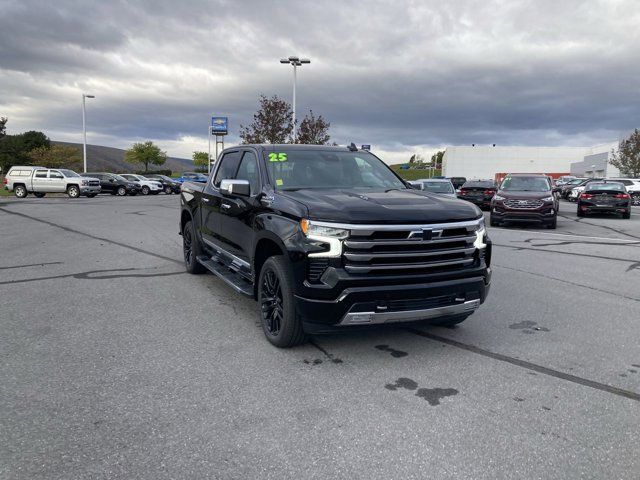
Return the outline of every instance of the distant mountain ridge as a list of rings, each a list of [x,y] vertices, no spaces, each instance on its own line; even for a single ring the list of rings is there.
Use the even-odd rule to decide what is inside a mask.
[[[90,172],[98,172],[103,171],[117,173],[125,173],[143,170],[143,166],[129,163],[124,160],[126,150],[118,148],[87,144],[87,170]],[[194,166],[192,160],[182,158],[168,157],[166,162],[161,166],[150,165],[148,170],[169,169],[175,172],[180,172],[193,170]],[[50,143],[77,148],[82,152],[82,144],[56,141]]]

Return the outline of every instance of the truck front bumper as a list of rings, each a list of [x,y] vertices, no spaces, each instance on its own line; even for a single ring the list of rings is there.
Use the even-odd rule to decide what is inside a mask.
[[[296,309],[302,320],[306,333],[329,333],[353,327],[402,322],[423,321],[436,323],[451,317],[471,314],[483,303],[490,289],[490,269],[487,269],[487,277],[483,276],[452,280],[423,284],[372,286],[348,288],[343,291],[336,300],[321,300],[295,296]]]
[[[101,187],[99,186],[81,186],[80,189],[80,194],[83,195],[99,194],[101,191]]]

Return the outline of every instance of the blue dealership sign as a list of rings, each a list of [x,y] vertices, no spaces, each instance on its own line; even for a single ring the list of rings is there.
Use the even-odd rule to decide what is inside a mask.
[[[228,117],[212,117],[211,130],[213,135],[226,135],[228,132]]]

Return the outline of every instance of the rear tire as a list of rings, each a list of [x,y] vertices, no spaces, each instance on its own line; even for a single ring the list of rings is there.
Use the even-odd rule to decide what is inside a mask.
[[[296,312],[292,286],[293,282],[284,257],[277,255],[267,259],[260,272],[258,287],[258,303],[260,310],[259,316],[261,325],[266,338],[275,346],[281,348],[289,348],[303,343],[306,339],[302,324]]]
[[[547,228],[550,229],[556,229],[557,227],[557,217],[554,217],[553,221],[549,224],[547,224]]]
[[[14,195],[18,198],[25,198],[28,194],[28,193],[25,186],[22,185],[18,185],[14,187]]]
[[[622,219],[630,219],[631,213],[630,211],[622,214]]]
[[[80,195],[80,191],[78,187],[74,185],[72,185],[67,188],[67,194],[69,197],[70,198],[78,198]]]
[[[97,194],[95,193],[86,195],[87,197],[88,198],[93,198],[97,196]]]
[[[37,198],[41,198],[45,197],[46,193],[42,192],[34,192],[34,196]]]
[[[188,273],[195,274],[203,274],[207,269],[197,261],[197,256],[201,254],[199,242],[195,233],[192,221],[188,221],[185,225],[182,232],[183,242],[183,252],[186,270]]]
[[[581,207],[578,207],[577,212],[577,217],[584,217],[585,215],[585,213],[579,208]]]

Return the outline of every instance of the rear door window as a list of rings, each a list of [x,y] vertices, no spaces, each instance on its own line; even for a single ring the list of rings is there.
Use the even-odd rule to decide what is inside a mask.
[[[46,170],[37,170],[35,173],[35,178],[47,178],[47,175],[48,171]]]

